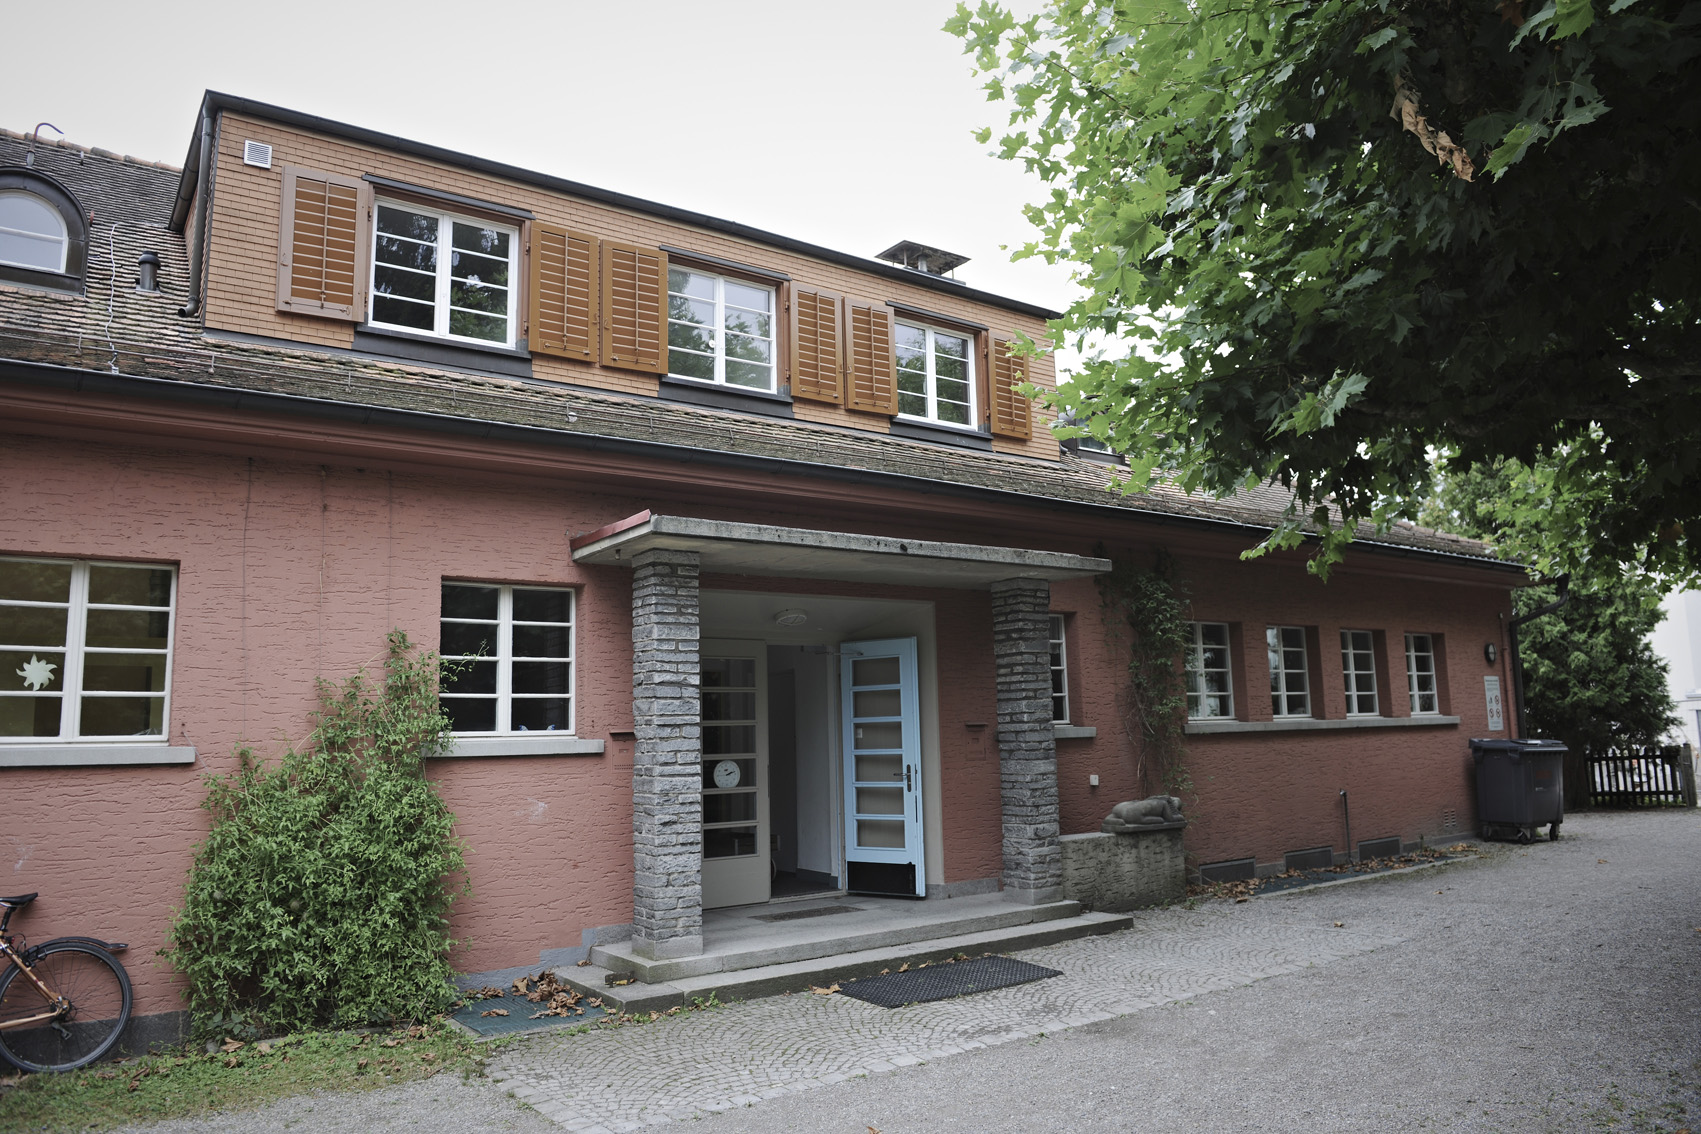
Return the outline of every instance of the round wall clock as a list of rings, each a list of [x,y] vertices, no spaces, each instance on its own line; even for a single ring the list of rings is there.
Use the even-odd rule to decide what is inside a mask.
[[[720,760],[713,769],[713,779],[716,786],[720,788],[730,788],[738,786],[741,778],[740,769],[738,763],[732,760]]]

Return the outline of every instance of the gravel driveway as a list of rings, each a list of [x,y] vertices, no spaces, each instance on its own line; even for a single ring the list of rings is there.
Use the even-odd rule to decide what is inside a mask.
[[[501,1059],[511,1089],[542,1104],[570,1129],[664,1119],[661,1109],[639,1107],[647,1092],[670,1104],[694,1089],[656,1063],[665,1054],[712,1073],[758,1054],[763,1081],[784,1084],[780,1097],[744,1106],[705,1089],[701,1106],[668,1111],[704,1134],[966,1132],[1273,1130],[1701,1130],[1701,811],[1571,815],[1559,844],[1493,845],[1482,859],[1248,901],[1149,912],[1127,933],[1022,954],[1072,973],[1032,987],[1035,1001],[1064,998],[1077,971],[1116,972],[1115,942],[1126,950],[1124,1016],[1018,1038],[1008,991],[888,1012],[841,998],[778,998],[636,1029],[530,1041]],[[258,1112],[147,1128],[160,1132],[453,1129],[461,1131],[549,1131],[563,1128],[503,1095],[503,1085],[434,1081],[405,1087],[288,1101]],[[893,1043],[963,1025],[978,1010],[1003,1035],[963,1052],[821,1086],[822,1021],[858,1020],[866,1042]]]

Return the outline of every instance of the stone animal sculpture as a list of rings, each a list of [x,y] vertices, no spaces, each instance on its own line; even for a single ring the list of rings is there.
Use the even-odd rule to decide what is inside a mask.
[[[1185,826],[1186,822],[1180,810],[1181,801],[1175,796],[1159,795],[1136,801],[1127,801],[1117,804],[1101,825],[1101,831],[1109,833],[1124,833],[1162,829]]]

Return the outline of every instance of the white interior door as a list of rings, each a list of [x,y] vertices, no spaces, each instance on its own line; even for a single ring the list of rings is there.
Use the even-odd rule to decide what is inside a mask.
[[[771,895],[768,776],[766,648],[763,642],[704,640],[700,646],[701,669],[700,708],[702,744],[703,862],[702,874],[703,907],[711,908],[767,902]]]
[[[841,688],[843,729],[846,885],[853,892],[924,896],[925,888],[920,723],[916,641],[915,637],[844,643],[841,647]]]

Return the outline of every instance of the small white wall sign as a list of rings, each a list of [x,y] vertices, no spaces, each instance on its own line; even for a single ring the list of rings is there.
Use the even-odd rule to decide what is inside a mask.
[[[1500,678],[1496,675],[1488,675],[1483,678],[1489,731],[1499,731],[1504,729],[1504,724]]]

